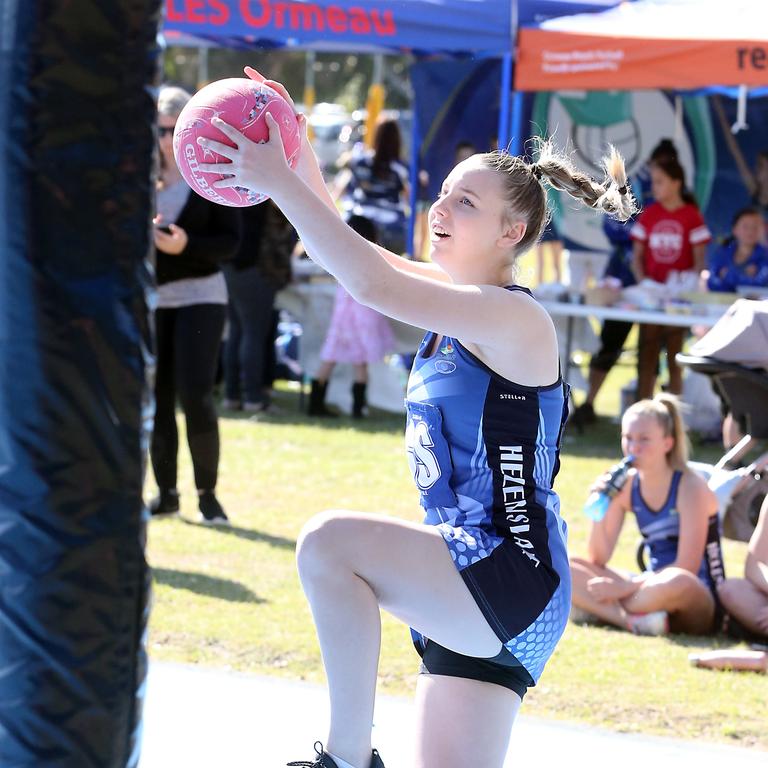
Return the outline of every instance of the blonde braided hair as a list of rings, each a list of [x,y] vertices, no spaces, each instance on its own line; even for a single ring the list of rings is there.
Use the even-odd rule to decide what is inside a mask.
[[[612,146],[609,154],[603,161],[606,177],[601,184],[586,174],[576,169],[565,156],[557,153],[550,140],[540,140],[535,149],[539,159],[533,163],[526,162],[523,158],[500,151],[479,155],[484,166],[502,174],[506,199],[512,216],[522,218],[527,224],[526,231],[516,250],[518,254],[526,251],[538,241],[551,216],[548,205],[544,182],[553,188],[567,193],[593,209],[600,209],[624,222],[637,211],[637,206],[628,184],[623,158]]]

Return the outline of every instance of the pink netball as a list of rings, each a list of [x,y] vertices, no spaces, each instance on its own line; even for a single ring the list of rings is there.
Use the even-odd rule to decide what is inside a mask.
[[[201,136],[232,145],[231,140],[211,124],[212,117],[219,117],[239,130],[252,141],[263,142],[268,141],[268,126],[264,117],[269,112],[278,123],[286,157],[291,168],[295,167],[298,160],[301,139],[297,119],[289,103],[272,88],[245,78],[227,78],[209,84],[196,93],[180,113],[174,132],[173,145],[176,161],[184,179],[197,194],[218,204],[235,207],[248,207],[263,202],[268,197],[258,191],[240,187],[214,188],[213,183],[226,177],[220,174],[202,171],[202,163],[223,162],[227,160],[211,150],[201,147],[196,140]]]

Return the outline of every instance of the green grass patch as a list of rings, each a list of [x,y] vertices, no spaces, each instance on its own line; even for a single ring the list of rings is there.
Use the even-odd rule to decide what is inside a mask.
[[[350,420],[310,420],[298,412],[296,393],[282,392],[279,399],[283,414],[254,420],[226,415],[221,419],[222,451],[219,494],[234,526],[230,529],[210,529],[190,523],[198,514],[185,440],[180,451],[182,519],[151,522],[147,555],[154,570],[154,603],[150,623],[149,648],[152,659],[193,663],[320,682],[324,679],[311,617],[300,588],[294,562],[295,539],[304,522],[319,510],[341,508],[389,514],[413,520],[421,519],[417,496],[405,461],[401,417],[376,412],[361,425]],[[611,629],[570,625],[536,689],[527,694],[524,713],[623,730],[768,748],[765,726],[766,678],[756,674],[718,673],[689,667],[687,652],[728,643],[710,638],[639,638]],[[618,425],[608,417],[580,437],[571,429],[565,441],[560,474],[556,483],[570,531],[570,551],[584,551],[588,524],[580,511],[590,481],[618,457]],[[406,695],[412,693],[418,661],[405,628],[385,614],[380,691]],[[618,388],[628,377],[628,368],[620,366],[613,371],[597,410],[610,414],[618,412]],[[637,531],[626,525],[615,561],[618,566],[633,568]],[[726,566],[730,575],[742,574],[746,546],[728,541],[724,543]],[[695,459],[711,460],[720,454],[716,446],[695,449]]]

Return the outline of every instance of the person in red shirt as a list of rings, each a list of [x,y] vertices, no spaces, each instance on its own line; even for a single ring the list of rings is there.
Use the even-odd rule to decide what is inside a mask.
[[[633,243],[633,257],[632,268],[639,284],[645,277],[665,284],[671,272],[702,271],[705,266],[706,245],[711,239],[711,234],[693,197],[686,189],[684,170],[677,160],[667,159],[654,163],[651,169],[651,184],[655,202],[643,211],[630,233]],[[672,326],[642,324],[640,328],[637,399],[644,399],[653,397],[660,350],[666,348],[669,377],[669,391],[675,394],[682,393],[682,372],[674,357],[682,348],[685,329]]]

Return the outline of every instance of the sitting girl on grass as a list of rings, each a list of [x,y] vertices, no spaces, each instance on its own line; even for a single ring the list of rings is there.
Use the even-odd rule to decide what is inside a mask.
[[[718,609],[716,586],[723,578],[716,498],[703,479],[687,467],[688,453],[684,426],[675,398],[664,394],[635,403],[625,413],[622,420],[622,449],[625,455],[633,455],[633,467],[626,483],[611,502],[603,519],[593,524],[589,537],[586,558],[571,558],[574,616],[585,614],[637,634],[657,635],[672,632],[703,634],[714,631]],[[634,514],[649,558],[648,568],[642,574],[630,575],[607,568],[628,511]],[[604,480],[600,478],[594,487],[602,489]]]

